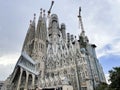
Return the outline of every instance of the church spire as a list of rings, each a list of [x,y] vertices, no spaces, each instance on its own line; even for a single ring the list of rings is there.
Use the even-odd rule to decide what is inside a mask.
[[[34,16],[33,20],[34,21],[30,20],[30,23],[27,33],[23,46],[22,51],[24,51],[30,56],[31,56],[33,48],[35,35],[35,13]]]
[[[29,40],[29,33],[31,29],[32,21],[31,19],[30,22],[28,30],[23,44],[22,51],[22,52],[25,51],[27,52],[27,47],[26,49],[27,45],[27,44]]]
[[[81,27],[81,32],[82,36],[86,34],[85,33],[82,20],[81,11],[81,7],[79,7],[79,15],[78,15],[80,27]]]

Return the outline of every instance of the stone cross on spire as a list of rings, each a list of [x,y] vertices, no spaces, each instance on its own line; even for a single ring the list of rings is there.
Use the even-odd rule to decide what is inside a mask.
[[[42,7],[40,10],[40,14],[39,19],[41,22],[42,18]]]

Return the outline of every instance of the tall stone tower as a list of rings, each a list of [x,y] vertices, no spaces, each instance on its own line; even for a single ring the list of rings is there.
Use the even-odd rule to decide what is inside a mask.
[[[42,8],[40,14],[38,21],[36,30],[35,35],[35,40],[34,45],[33,52],[32,56],[35,61],[40,62],[41,62],[42,58],[45,56],[46,52],[46,44],[47,32],[46,19],[45,12],[44,10],[42,14]]]
[[[46,44],[47,32],[46,19],[45,10],[42,11],[42,8],[40,14],[38,21],[36,30],[35,35],[35,39],[33,51],[32,57],[34,61],[35,60],[37,63],[37,69],[42,75],[43,78],[44,76],[45,65],[44,61],[46,58]]]
[[[53,50],[54,53],[57,54],[57,51],[60,38],[60,34],[59,23],[58,18],[56,14],[52,14],[49,22],[48,35],[48,39],[50,40],[48,40],[51,45],[52,43],[52,47],[54,47]]]

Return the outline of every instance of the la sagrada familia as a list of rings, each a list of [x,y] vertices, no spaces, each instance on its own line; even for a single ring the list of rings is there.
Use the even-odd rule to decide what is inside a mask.
[[[40,15],[37,24],[36,23],[36,18],[34,14],[34,19],[30,21],[30,23],[22,49],[21,55],[16,64],[13,72],[7,80],[8,84],[7,82],[9,88],[5,89],[6,90],[95,90],[96,86],[101,82],[106,82],[103,71],[102,67],[97,58],[95,50],[96,46],[95,44],[91,44],[89,41],[88,37],[85,35],[85,31],[83,26],[81,14],[81,9],[79,13],[79,18],[81,30],[78,40],[73,34],[67,33],[66,32],[66,27],[65,23],[59,24],[59,19],[57,14],[53,14],[49,15],[49,20],[47,25],[47,17],[45,14],[45,10],[41,10]],[[68,89],[62,88],[64,87],[62,86],[71,87]]]

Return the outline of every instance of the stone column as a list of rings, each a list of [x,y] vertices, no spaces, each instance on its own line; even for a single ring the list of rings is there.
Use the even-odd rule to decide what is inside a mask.
[[[19,90],[20,89],[21,79],[23,71],[22,67],[21,69],[20,67],[20,75],[18,81],[17,90]]]
[[[36,75],[32,74],[32,89],[36,88],[35,87],[35,76]]]
[[[29,73],[30,72],[26,71],[26,78],[24,90],[28,90],[28,81]]]

